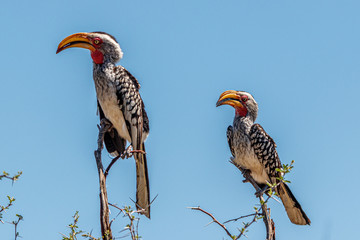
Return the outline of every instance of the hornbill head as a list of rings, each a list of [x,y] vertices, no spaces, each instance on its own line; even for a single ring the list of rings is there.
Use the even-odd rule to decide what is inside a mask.
[[[117,62],[122,58],[123,54],[121,50],[120,46],[116,40],[112,35],[102,32],[92,32],[88,33],[82,32],[83,33],[78,33],[70,35],[60,42],[56,54],[66,49],[74,47],[78,47],[88,49],[91,51],[91,56],[95,64],[102,64],[106,62],[110,62],[115,64]]]
[[[258,106],[257,103],[251,94],[244,91],[241,91],[229,90],[224,92],[220,95],[220,96],[216,104],[217,107],[226,104],[231,106],[235,108],[235,112],[237,117],[248,117],[254,122],[256,119],[258,110]]]

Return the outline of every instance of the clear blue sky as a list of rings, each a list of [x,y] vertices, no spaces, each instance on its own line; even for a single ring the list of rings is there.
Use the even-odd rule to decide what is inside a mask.
[[[274,201],[270,204],[275,221],[278,239],[354,239],[358,234],[359,221],[356,201],[360,196],[356,183],[359,179],[359,128],[360,30],[360,1],[309,1],[262,1],[239,0],[219,1],[206,0],[160,1],[92,1],[27,1],[3,1],[0,11],[1,80],[0,99],[2,116],[0,120],[1,169],[13,173],[21,170],[25,173],[15,185],[1,181],[0,203],[4,203],[6,193],[17,198],[15,205],[7,215],[9,221],[15,213],[21,213],[25,218],[18,228],[23,239],[61,239],[59,232],[68,233],[67,225],[76,210],[80,211],[80,227],[99,236],[99,209],[97,169],[93,155],[97,137],[96,97],[92,76],[92,64],[89,52],[83,49],[71,49],[55,55],[57,45],[66,36],[81,31],[104,31],[114,35],[123,49],[124,57],[121,62],[141,83],[141,92],[150,120],[151,133],[146,143],[152,197],[159,194],[152,207],[152,220],[141,218],[140,233],[144,239],[222,239],[226,236],[217,225],[205,226],[210,220],[207,216],[188,210],[188,206],[200,206],[212,212],[222,221],[249,213],[257,202],[251,184],[243,184],[240,172],[228,162],[230,155],[226,140],[226,127],[232,123],[234,112],[230,107],[215,108],[215,104],[221,92],[230,89],[250,91],[258,102],[260,110],[258,121],[277,142],[280,158],[284,164],[295,159],[295,169],[288,178],[293,182],[290,186],[312,221],[312,225],[304,227],[291,224],[282,206]],[[117,162],[108,179],[109,201],[120,205],[129,204],[135,197],[135,165],[133,159]],[[264,239],[264,226],[262,222],[250,227],[249,239]],[[13,240],[13,226],[0,224],[0,239]],[[115,236],[121,236],[120,230],[127,222],[119,218],[113,229]],[[108,163],[111,159],[105,153],[104,158]]]

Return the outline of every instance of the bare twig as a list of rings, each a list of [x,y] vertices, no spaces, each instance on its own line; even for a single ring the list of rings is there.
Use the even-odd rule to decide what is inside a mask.
[[[132,147],[130,144],[127,149],[122,153],[118,156],[112,159],[111,163],[110,163],[105,171],[105,176],[106,178],[110,170],[113,165],[119,158],[123,159],[127,159],[131,157],[133,153],[140,153],[145,154],[147,153],[142,150],[129,150],[133,148]]]
[[[105,174],[105,178],[106,178],[110,170],[113,165],[120,157],[121,156],[116,156],[118,157],[113,158],[111,162],[105,171],[104,176]]]
[[[213,221],[211,223],[213,222],[217,224],[222,228],[224,229],[224,230],[227,234],[229,236],[233,239],[234,239],[234,237],[227,229],[225,225],[221,223],[210,213],[206,211],[199,207],[188,207],[193,210],[197,210],[202,212],[211,217]]]
[[[113,239],[109,221],[109,210],[107,193],[106,184],[106,176],[105,176],[102,162],[101,158],[101,154],[103,147],[104,136],[107,131],[112,127],[112,125],[108,120],[104,119],[100,122],[98,141],[98,148],[94,153],[97,165],[99,177],[100,191],[100,218],[101,226],[102,238],[106,240],[110,240]],[[109,168],[108,166],[108,170],[109,172]]]
[[[224,224],[231,222],[235,222],[243,218],[246,218],[247,217],[259,215],[259,213],[255,212],[256,213],[246,215],[236,218],[228,220],[223,223]]]
[[[245,236],[246,236],[245,233],[247,228],[255,222],[257,221],[258,217],[258,215],[260,215],[258,212],[257,208],[255,211],[256,211],[254,216],[251,222],[247,223],[244,223],[244,227],[240,230],[240,234],[235,238],[234,239],[236,240],[240,238],[240,237],[244,235]]]
[[[18,217],[17,221],[13,221],[10,223],[14,225],[15,233],[15,238],[13,239],[17,240],[17,239],[19,236],[19,232],[17,230],[18,225],[21,220],[23,220],[23,217],[21,215],[17,214],[15,215]]]
[[[201,211],[202,212],[209,216],[214,220],[208,224],[215,223],[219,225],[226,233],[231,239],[236,240],[240,238],[241,236],[245,236],[245,233],[248,227],[258,220],[260,218],[258,217],[262,215],[263,214],[258,212],[258,209],[255,209],[255,212],[256,213],[243,216],[236,219],[229,220],[225,222],[222,224],[210,213],[206,211],[199,207],[190,207],[190,209],[195,210]],[[236,221],[242,218],[251,217],[249,216],[253,216],[252,222],[244,223],[243,222],[244,226],[242,229],[239,229],[240,233],[236,236],[231,234],[226,227],[225,224],[232,221]]]

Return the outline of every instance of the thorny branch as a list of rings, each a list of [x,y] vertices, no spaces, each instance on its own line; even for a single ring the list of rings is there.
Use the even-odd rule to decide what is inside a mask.
[[[224,224],[231,222],[235,222],[241,219],[246,218],[252,216],[259,215],[259,213],[255,212],[256,213],[246,215],[236,218],[228,220],[223,223]]]
[[[141,211],[145,211],[143,209],[137,210],[132,210],[130,206],[127,206],[123,208],[121,208],[113,204],[109,203],[109,205],[119,210],[120,211],[118,215],[116,216],[118,216],[122,213],[124,217],[126,217],[128,218],[130,222],[130,223],[120,232],[128,230],[132,240],[136,240],[141,239],[141,236],[138,235],[138,227],[140,219],[141,218],[137,218],[132,214],[137,213],[141,213]],[[115,219],[114,219],[110,222],[112,223]],[[129,235],[126,235],[122,237],[125,237]]]
[[[70,229],[69,237],[61,233],[62,237],[63,236],[62,240],[77,240],[78,235],[80,235],[90,240],[100,240],[100,238],[96,238],[91,235],[91,233],[86,233],[85,235],[83,231],[78,229],[80,227],[78,226],[79,216],[78,212],[77,210],[73,217],[73,222],[68,225],[68,226]]]
[[[189,209],[200,211],[212,218],[212,222],[210,223],[215,223],[221,227],[231,239],[236,240],[243,236],[247,236],[245,234],[247,231],[248,227],[258,220],[262,218],[266,227],[266,240],[275,240],[275,226],[274,222],[271,218],[270,210],[267,206],[267,203],[270,198],[277,200],[272,196],[275,191],[275,188],[281,183],[273,184],[269,184],[266,188],[262,189],[258,186],[254,179],[251,177],[250,172],[242,168],[238,165],[231,159],[231,163],[235,165],[241,172],[245,178],[244,182],[250,182],[254,187],[256,191],[256,197],[259,198],[261,208],[254,207],[255,212],[251,214],[246,215],[226,221],[221,223],[210,213],[206,211],[199,207],[192,207]],[[239,233],[236,235],[231,234],[229,230],[227,229],[226,224],[231,222],[235,222],[239,220],[248,217],[252,217],[252,220],[246,223],[243,223],[243,228],[239,229]],[[295,162],[293,160],[290,165],[284,164],[281,169],[276,169],[284,175],[290,171],[294,167],[291,165]],[[282,177],[277,180],[287,182],[289,182]],[[265,192],[268,196],[266,201],[263,196]]]
[[[213,221],[208,224],[215,223],[221,227],[231,239],[236,240],[240,238],[240,237],[244,235],[245,237],[245,232],[246,232],[248,227],[259,219],[262,218],[262,213],[259,213],[257,208],[256,210],[255,208],[255,213],[240,217],[240,218],[229,220],[223,223],[221,223],[210,213],[206,211],[199,207],[190,207],[190,209],[200,211],[211,217]],[[232,235],[226,227],[225,224],[232,221],[236,221],[240,219],[241,218],[250,217],[248,216],[253,216],[252,222],[244,223],[244,227],[241,229],[239,229],[240,233],[237,235]]]
[[[195,210],[196,210],[200,211],[204,213],[212,218],[212,222],[208,223],[210,224],[213,223],[213,222],[217,224],[222,228],[224,229],[224,230],[227,234],[229,236],[233,239],[234,239],[232,234],[228,231],[225,225],[220,223],[212,214],[206,211],[199,207],[190,207],[190,209]]]

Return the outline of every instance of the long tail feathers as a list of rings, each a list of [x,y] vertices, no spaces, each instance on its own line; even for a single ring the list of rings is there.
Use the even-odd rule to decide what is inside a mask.
[[[278,194],[279,194],[284,206],[288,216],[291,222],[298,225],[310,225],[311,221],[310,220],[302,209],[301,206],[292,193],[289,188],[285,183],[281,183],[278,188]]]
[[[149,182],[147,165],[146,154],[139,153],[135,153],[136,167],[137,185],[136,192],[136,196],[137,202],[136,200],[137,209],[143,209],[145,210],[143,214],[147,217],[150,218],[150,199]],[[145,152],[145,147],[143,143],[141,149],[141,150]]]

